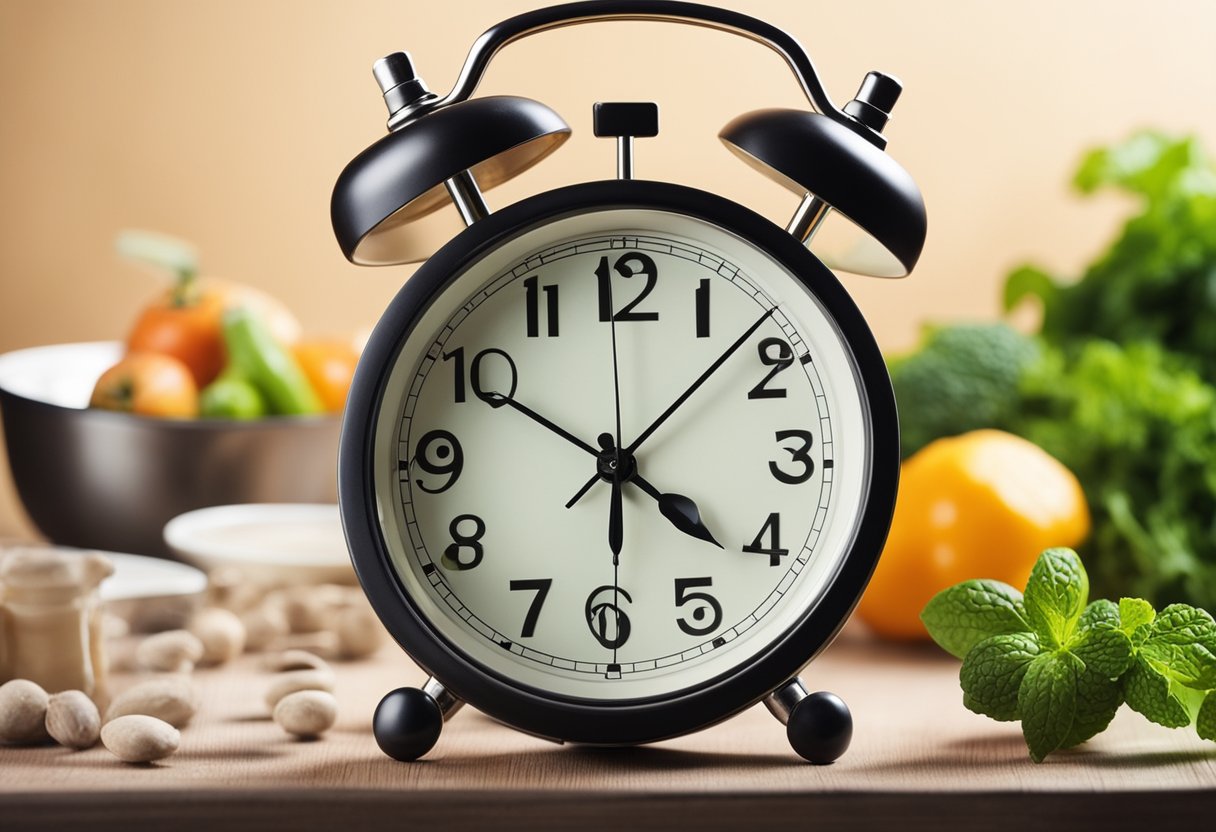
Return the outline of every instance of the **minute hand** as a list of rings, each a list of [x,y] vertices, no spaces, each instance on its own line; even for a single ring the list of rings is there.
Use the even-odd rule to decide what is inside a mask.
[[[504,405],[509,406],[576,446],[593,456],[598,456],[599,452],[590,445],[528,407],[520,403],[510,396],[495,392],[477,393],[481,399],[494,408],[498,408]]]
[[[632,453],[686,401],[724,363],[728,360],[731,355],[749,339],[752,334],[776,311],[776,306],[769,309],[755,322],[720,356],[647,428],[636,438],[626,450],[627,453]]]

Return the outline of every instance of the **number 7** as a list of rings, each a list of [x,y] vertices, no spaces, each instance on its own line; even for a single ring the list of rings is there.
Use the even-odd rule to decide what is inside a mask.
[[[552,584],[552,579],[527,579],[525,580],[511,580],[509,586],[510,591],[531,590],[536,592],[525,616],[521,636],[525,638],[533,636],[541,609]]]

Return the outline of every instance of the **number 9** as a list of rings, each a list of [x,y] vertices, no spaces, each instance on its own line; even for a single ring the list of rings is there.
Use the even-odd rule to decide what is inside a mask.
[[[463,468],[463,453],[460,443],[452,433],[444,430],[434,430],[427,433],[419,440],[413,461],[424,473],[447,477],[446,481],[438,488],[430,488],[420,478],[414,481],[425,492],[431,494],[441,493],[452,487],[458,479]]]

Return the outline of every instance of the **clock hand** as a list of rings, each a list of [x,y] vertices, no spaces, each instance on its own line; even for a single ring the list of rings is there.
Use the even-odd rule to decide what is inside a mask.
[[[681,494],[671,493],[660,493],[647,481],[639,475],[635,475],[631,481],[638,485],[641,490],[656,500],[660,512],[678,530],[691,536],[713,544],[719,548],[723,548],[705,525],[701,517],[697,504],[690,498]]]
[[[621,482],[619,478],[613,477],[612,485],[608,531],[609,547],[613,555],[614,574],[619,562],[619,558],[623,542],[623,506]]]
[[[567,431],[535,411],[511,397],[495,392],[477,392],[478,397],[494,408],[509,406],[581,449],[598,458],[600,452],[587,443]]]
[[[615,439],[612,444],[613,459],[608,533],[609,547],[613,555],[613,570],[614,608],[619,611],[619,568],[620,554],[623,543],[623,506],[622,483],[623,476],[621,452],[621,416],[619,374],[617,344],[615,324],[616,314],[612,296],[611,278],[606,283],[610,325],[613,369],[615,420]],[[617,663],[617,652],[618,646],[614,640],[613,651],[613,663]],[[606,437],[602,436],[598,439],[602,445]],[[620,621],[618,616],[617,627],[619,635]]]
[[[637,472],[631,457],[627,457],[623,470],[619,465],[613,470],[621,472],[621,481],[633,483],[643,492],[655,500],[662,515],[667,519],[681,532],[723,548],[704,524],[695,501],[684,495],[676,493],[662,493],[645,478]],[[604,433],[599,436],[598,440],[603,450],[601,457],[614,451],[611,434]],[[597,480],[607,478],[609,473],[597,474],[594,480],[584,485],[578,494],[568,502],[566,507],[570,508],[590,487]],[[615,510],[610,505],[610,511]]]
[[[688,399],[715,372],[719,369],[734,352],[738,350],[757,329],[776,311],[776,307],[770,308],[755,322],[710,365],[668,408],[624,450],[628,453],[632,453]]]
[[[640,434],[628,448],[624,449],[627,454],[631,454],[693,394],[766,320],[776,311],[776,306],[769,309],[754,323],[699,377],[650,426]],[[567,504],[565,508],[570,508],[578,502],[599,478],[598,473],[587,481]]]

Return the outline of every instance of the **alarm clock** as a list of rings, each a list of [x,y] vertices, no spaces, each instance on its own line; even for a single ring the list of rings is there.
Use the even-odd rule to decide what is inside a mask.
[[[404,52],[381,59],[373,69],[389,109],[389,133],[351,161],[334,186],[331,218],[342,252],[357,265],[423,262],[391,302],[367,343],[347,402],[339,454],[339,503],[352,560],[363,588],[387,630],[430,677],[421,688],[399,688],[383,698],[373,717],[374,738],[394,759],[415,760],[435,746],[444,722],[465,702],[512,728],[551,740],[602,745],[649,743],[705,728],[762,701],[783,724],[794,751],[814,763],[832,762],[848,747],[853,725],[847,706],[832,693],[809,693],[798,675],[845,623],[876,565],[893,512],[900,462],[896,408],[882,356],[856,305],[809,243],[831,212],[862,233],[865,244],[829,259],[835,268],[891,278],[908,274],[920,254],[927,228],[923,200],[909,174],[885,153],[882,131],[901,86],[890,76],[872,72],[843,109],[830,101],[806,52],[786,32],[744,14],[683,2],[609,0],[554,6],[505,20],[478,38],[453,89],[442,97],[428,90]],[[634,178],[634,139],[658,134],[658,107],[652,102],[599,102],[592,111],[595,134],[616,140],[617,178],[563,186],[491,211],[482,193],[546,158],[571,134],[566,121],[538,101],[512,96],[472,97],[492,57],[508,43],[552,28],[609,20],[648,20],[711,27],[764,43],[785,58],[813,110],[765,109],[736,117],[719,135],[731,152],[802,197],[787,228],[719,195],[677,184]]]

